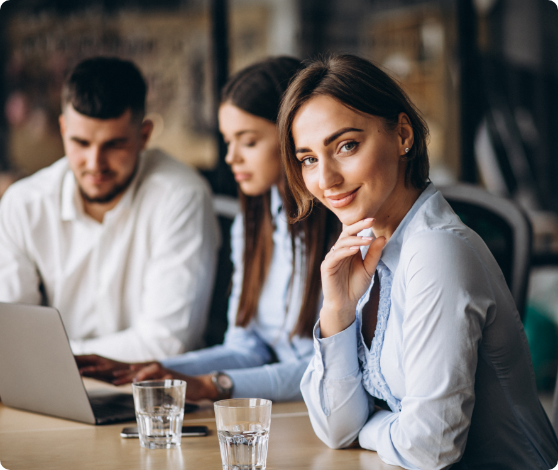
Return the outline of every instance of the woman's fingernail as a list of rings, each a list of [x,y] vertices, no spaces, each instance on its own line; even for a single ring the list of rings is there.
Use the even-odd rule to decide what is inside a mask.
[[[350,250],[355,251],[360,249],[360,247],[358,246],[353,246],[349,248]]]
[[[364,222],[372,222],[376,219],[372,218],[368,218],[364,220],[366,221]]]
[[[370,241],[374,239],[373,237],[363,237],[365,236],[361,237],[361,239],[366,240],[370,240]]]

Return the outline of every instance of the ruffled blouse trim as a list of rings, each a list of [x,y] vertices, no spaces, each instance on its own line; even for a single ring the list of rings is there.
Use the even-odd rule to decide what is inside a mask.
[[[378,268],[383,270],[380,289],[380,296],[375,333],[370,350],[366,347],[362,339],[362,335],[359,335],[358,342],[358,358],[363,377],[363,384],[367,391],[373,396],[386,401],[393,412],[397,412],[401,411],[401,401],[394,397],[381,371],[380,362],[387,323],[389,317],[391,304],[391,292],[393,276],[390,270],[380,261]],[[362,307],[368,302],[373,283],[372,283],[367,292],[359,302],[357,321],[358,331],[361,331],[362,319]]]

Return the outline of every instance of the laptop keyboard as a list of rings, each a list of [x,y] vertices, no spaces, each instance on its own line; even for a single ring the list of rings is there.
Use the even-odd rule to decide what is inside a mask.
[[[97,424],[105,424],[130,421],[135,421],[136,418],[133,400],[133,396],[128,394],[113,394],[111,395],[105,395],[89,397],[92,409],[96,419]],[[185,413],[190,413],[199,409],[198,405],[190,403],[185,403],[184,410]]]
[[[132,395],[122,394],[113,395],[94,397],[90,397],[91,406],[98,424],[105,424],[118,422],[133,421],[135,420],[135,414],[133,400]]]

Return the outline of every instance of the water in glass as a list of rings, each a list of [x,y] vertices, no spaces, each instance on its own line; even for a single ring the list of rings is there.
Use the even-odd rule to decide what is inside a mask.
[[[183,409],[176,406],[167,406],[163,405],[154,407],[148,411],[140,411],[136,413],[139,430],[140,439],[142,447],[155,448],[168,448],[180,446],[181,440],[181,429],[183,418]]]
[[[218,435],[222,458],[223,470],[265,470],[269,435],[268,431],[259,424],[253,423],[240,423],[229,427],[225,430],[219,430]]]

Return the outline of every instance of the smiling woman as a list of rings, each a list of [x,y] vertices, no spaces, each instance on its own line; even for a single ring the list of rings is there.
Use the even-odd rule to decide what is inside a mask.
[[[339,63],[335,74],[324,77],[311,77],[314,82],[305,84],[311,92],[302,94],[295,100],[291,98],[294,91],[293,87],[287,92],[279,119],[282,124],[279,129],[282,134],[281,139],[286,175],[295,195],[299,210],[296,220],[304,218],[312,206],[313,195],[304,182],[298,160],[302,161],[305,148],[304,140],[295,150],[290,132],[295,118],[310,98],[321,97],[322,108],[329,106],[332,113],[339,111],[345,116],[348,109],[355,111],[360,117],[359,123],[372,116],[376,118],[376,131],[386,135],[404,131],[409,132],[412,144],[401,149],[405,156],[400,162],[405,184],[421,190],[427,185],[429,165],[427,149],[428,129],[421,115],[398,85],[384,73],[378,74],[366,69],[362,70],[357,68],[363,64],[357,63]],[[365,131],[356,125],[330,129],[331,134],[326,134],[322,144],[329,147],[341,141],[346,145],[349,136],[344,135],[350,131],[361,135]],[[308,125],[318,131],[323,123],[323,115],[314,115],[317,120]],[[359,146],[359,142],[356,141],[343,149],[348,152],[351,145]],[[405,128],[401,129],[400,122],[402,118],[405,122]],[[316,112],[317,108],[312,106],[311,111]],[[335,59],[330,64],[335,67]],[[311,129],[303,129],[306,137],[306,131]],[[339,117],[340,122],[346,122]]]
[[[527,468],[541,470],[554,467],[558,459],[558,442],[537,397],[526,339],[516,307],[498,265],[480,237],[462,223],[428,178],[427,129],[417,110],[396,83],[372,63],[349,54],[313,62],[296,76],[285,95],[278,119],[284,165],[297,206],[294,221],[308,216],[316,199],[331,210],[344,225],[343,233],[320,265],[324,300],[314,332],[315,354],[300,384],[316,434],[330,447],[346,447],[358,438],[360,446],[376,451],[385,462],[411,469]],[[374,398],[386,401],[390,411],[374,406]]]
[[[399,113],[396,130],[389,129],[381,118],[352,110],[337,100],[328,96],[319,96],[301,106],[293,122],[293,139],[297,142],[296,157],[302,163],[301,172],[306,188],[316,197],[332,210],[337,209],[337,215],[345,225],[350,225],[365,218],[374,216],[380,220],[388,220],[382,217],[382,212],[390,211],[391,215],[389,221],[392,225],[406,213],[426,183],[417,188],[406,186],[406,169],[410,167],[406,159],[401,158],[405,148],[413,147],[413,130],[406,113]],[[373,201],[376,204],[359,204],[360,200]],[[407,204],[401,204],[402,199],[408,199]]]

